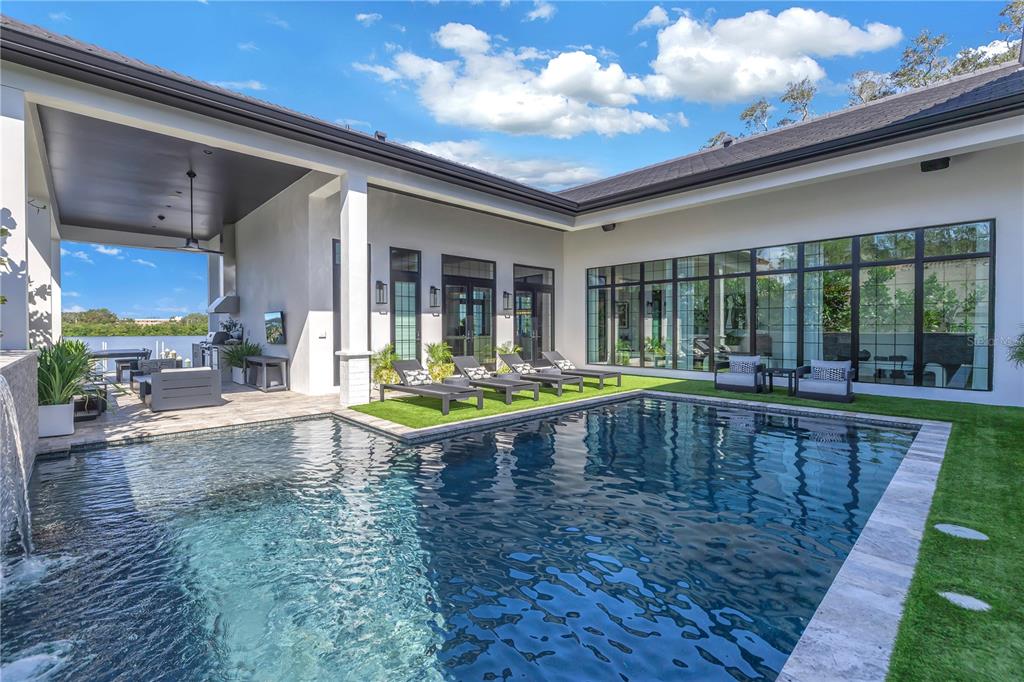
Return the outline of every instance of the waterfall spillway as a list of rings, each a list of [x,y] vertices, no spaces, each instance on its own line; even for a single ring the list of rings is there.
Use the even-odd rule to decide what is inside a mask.
[[[8,533],[16,528],[19,534],[21,547],[25,558],[31,556],[33,549],[31,537],[31,514],[29,506],[28,487],[29,482],[18,419],[13,395],[6,378],[0,374],[0,528],[5,540]],[[0,547],[7,543],[0,541]]]

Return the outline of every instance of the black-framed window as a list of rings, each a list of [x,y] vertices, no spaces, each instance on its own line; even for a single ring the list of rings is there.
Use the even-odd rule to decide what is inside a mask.
[[[421,325],[419,308],[421,281],[421,252],[416,250],[391,247],[390,251],[391,315],[391,338],[398,360],[420,360]]]
[[[715,361],[733,354],[760,354],[770,366],[792,367],[814,360],[852,360],[861,382],[991,390],[995,228],[993,219],[906,229],[814,241],[587,269],[587,359],[589,363],[710,371]],[[671,319],[669,336],[661,331]]]

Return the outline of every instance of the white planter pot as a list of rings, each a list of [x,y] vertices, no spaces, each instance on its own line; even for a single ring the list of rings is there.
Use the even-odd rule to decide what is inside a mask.
[[[245,383],[245,373],[243,368],[235,367],[231,367],[231,378],[234,383],[244,385]]]
[[[47,437],[69,435],[74,433],[74,399],[65,405],[40,405],[38,415],[39,437]]]

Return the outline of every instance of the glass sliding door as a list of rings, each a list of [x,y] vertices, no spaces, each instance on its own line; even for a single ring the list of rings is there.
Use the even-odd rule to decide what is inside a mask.
[[[765,275],[756,276],[756,353],[761,356],[766,366],[792,368],[797,366],[798,325],[797,318],[797,276],[794,272],[785,274]]]
[[[979,258],[966,260],[950,260],[924,263],[923,342],[922,352],[923,372],[922,385],[950,388],[988,389],[989,381],[990,294],[990,258]]]
[[[858,380],[865,383],[914,384],[915,344],[915,276],[913,264],[861,267],[859,283],[859,371]]]
[[[644,288],[644,367],[664,368],[670,367],[673,342],[673,295],[671,282],[646,284]]]
[[[420,251],[392,248],[390,252],[391,312],[391,337],[397,357],[402,360],[419,360],[421,355],[420,346],[421,337],[419,307],[420,277]]]
[[[615,364],[619,365],[639,367],[643,340],[641,301],[641,288],[638,284],[630,286],[619,286],[615,288],[615,341],[614,354]]]
[[[803,364],[808,364],[811,360],[844,361],[852,359],[852,272],[848,269],[836,270],[810,271],[804,274],[804,319]]]
[[[587,288],[587,364],[609,364],[612,360],[610,351],[612,347],[614,317],[611,313],[611,289],[607,287]]]
[[[676,286],[677,302],[676,369],[711,371],[710,309],[709,280],[705,279],[677,281]]]
[[[751,350],[749,322],[751,305],[750,296],[750,277],[719,277],[715,282],[715,341],[716,351],[723,354],[722,360],[731,353],[742,354],[749,354]]]
[[[554,273],[553,269],[514,265],[514,298],[515,310],[514,343],[521,348],[521,357],[530,362],[541,359],[544,351],[554,350],[553,327],[553,285]]]
[[[495,294],[494,281],[495,267],[492,261],[445,255],[442,259],[442,286],[444,293],[442,320],[445,341],[451,346],[453,355],[472,355],[484,366],[493,369],[495,365],[494,327],[495,321],[494,298]]]

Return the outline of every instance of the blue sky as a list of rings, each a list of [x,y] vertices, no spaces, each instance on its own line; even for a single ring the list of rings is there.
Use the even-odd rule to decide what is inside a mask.
[[[4,3],[5,14],[204,80],[365,131],[386,130],[388,138],[538,186],[570,186],[691,152],[717,131],[743,132],[737,113],[757,97],[777,98],[787,81],[809,76],[820,88],[811,110],[818,115],[847,105],[846,84],[856,70],[892,71],[906,42],[924,28],[949,35],[952,50],[987,45],[1001,38],[997,30],[1002,2],[650,3],[540,2],[157,3]],[[154,301],[173,287],[163,286],[160,292],[133,287],[132,297],[116,298],[116,285],[103,294],[81,286],[82,305],[103,304],[121,313],[137,296]],[[109,273],[119,277],[130,259]]]

